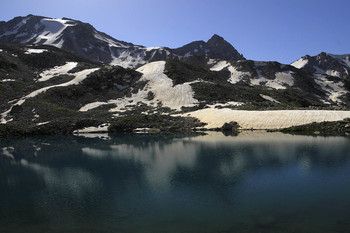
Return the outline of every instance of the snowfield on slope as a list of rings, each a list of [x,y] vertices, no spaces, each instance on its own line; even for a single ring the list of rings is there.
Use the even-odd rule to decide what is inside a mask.
[[[292,66],[299,69],[303,68],[309,61],[308,59],[304,58],[300,58],[299,60],[295,61],[292,63],[291,62],[291,66]]]
[[[130,97],[121,98],[114,100],[110,100],[107,102],[98,102],[90,103],[82,107],[79,111],[87,111],[98,107],[104,105],[110,104],[114,104],[117,106],[109,111],[113,112],[118,112],[123,111],[126,107],[131,105],[135,105],[140,102],[148,105],[155,106],[159,103],[161,103],[163,107],[168,107],[177,110],[181,110],[181,107],[189,107],[193,106],[199,102],[193,97],[194,93],[190,85],[190,84],[195,82],[189,82],[173,86],[173,81],[168,76],[164,74],[165,65],[165,61],[160,61],[156,62],[149,63],[137,69],[137,71],[142,73],[143,75],[139,81],[147,81],[147,83],[143,90],[138,91],[138,93],[134,94]],[[151,92],[155,95],[154,96],[153,100],[148,100],[148,93]]]
[[[189,113],[183,114],[183,116],[190,116],[198,118],[202,122],[207,123],[206,128],[216,128],[221,127],[225,122],[236,121],[242,129],[279,129],[316,122],[331,121],[338,121],[350,117],[350,111],[313,110],[285,110],[263,111],[249,111],[243,110],[221,109],[208,108],[206,109],[199,110]]]
[[[61,87],[73,85],[76,85],[83,81],[88,75],[98,70],[100,68],[95,68],[91,69],[87,69],[73,74],[71,74],[75,76],[75,78],[67,82],[42,88],[35,91],[19,99],[16,103],[12,105],[10,109],[1,114],[1,116],[0,123],[5,124],[12,120],[6,120],[7,117],[11,110],[14,105],[22,105],[28,98],[32,98],[40,94],[45,92],[50,89],[57,87]]]
[[[173,81],[168,76],[164,74],[165,67],[166,61],[160,61],[147,64],[137,69],[137,71],[143,74],[141,80],[145,80],[149,82],[146,88],[148,91],[152,91],[155,95],[155,99],[162,102],[163,106],[168,107],[174,109],[180,110],[182,106],[189,107],[193,106],[199,102],[193,98],[194,93],[189,83],[185,83],[173,86]]]
[[[342,101],[340,98],[348,93],[348,92],[344,86],[344,84],[340,79],[338,82],[331,80],[327,79],[327,76],[320,74],[314,74],[315,82],[324,90],[327,95],[327,98],[335,103],[342,103]]]
[[[36,81],[42,82],[45,81],[46,81],[56,76],[63,75],[69,74],[67,73],[78,65],[78,63],[76,62],[67,62],[65,65],[61,66],[57,66],[51,69],[43,71],[40,75],[42,77]]]
[[[58,41],[61,37],[62,32],[68,27],[70,26],[74,26],[75,24],[70,20],[45,18],[40,20],[41,25],[44,25],[45,27],[44,31],[40,32],[42,33],[36,37],[36,41],[34,42],[35,44],[41,42],[39,41],[44,41],[43,45],[44,44],[49,45],[53,45],[57,47],[61,48],[64,40]]]

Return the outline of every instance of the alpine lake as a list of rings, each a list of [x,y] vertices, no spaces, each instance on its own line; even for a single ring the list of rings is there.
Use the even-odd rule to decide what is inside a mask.
[[[343,137],[301,136],[255,131],[241,133],[237,136],[226,136],[220,132],[214,132],[203,135],[149,134],[92,135],[74,136],[43,136],[0,139],[0,233],[22,232],[29,233],[53,232],[84,233],[90,232],[145,233],[173,233],[307,232],[350,232],[350,138]]]

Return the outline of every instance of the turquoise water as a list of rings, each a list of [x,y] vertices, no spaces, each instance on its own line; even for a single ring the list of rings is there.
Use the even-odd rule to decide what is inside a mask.
[[[33,137],[16,139],[0,140],[0,232],[128,232],[162,233],[167,232],[225,233],[230,232],[350,232],[350,139],[342,137],[317,137],[284,135],[279,133],[245,132],[236,137],[215,133],[204,136],[156,135],[117,135],[101,139],[75,136]]]

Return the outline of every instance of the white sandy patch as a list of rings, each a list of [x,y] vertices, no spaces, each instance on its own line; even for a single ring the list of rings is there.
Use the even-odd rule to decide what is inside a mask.
[[[63,75],[69,74],[67,73],[78,65],[78,63],[76,62],[67,62],[65,65],[61,66],[57,66],[51,69],[44,71],[40,74],[41,78],[37,80],[40,82],[46,81],[56,76]]]
[[[6,119],[6,118],[14,105],[22,105],[28,98],[32,98],[42,93],[43,93],[52,88],[59,87],[61,87],[73,85],[77,85],[81,82],[90,74],[98,70],[100,68],[96,68],[92,69],[88,69],[72,74],[76,77],[75,78],[65,83],[63,83],[46,87],[39,89],[19,99],[16,103],[12,105],[10,109],[1,114],[1,119],[0,123],[6,124],[8,122],[12,120],[13,119],[7,120]]]
[[[49,51],[46,49],[26,49],[25,54],[38,54]]]
[[[295,66],[294,67],[299,69],[305,66],[309,61],[306,59],[302,58],[298,60],[292,63],[291,62],[291,66]]]
[[[315,110],[286,110],[264,111],[253,111],[207,108],[209,109],[204,109],[185,114],[182,116],[190,116],[198,118],[201,121],[208,124],[205,128],[214,128],[221,127],[225,122],[236,121],[242,129],[279,129],[294,126],[312,123],[312,122],[337,121],[350,117],[350,111],[337,111]]]

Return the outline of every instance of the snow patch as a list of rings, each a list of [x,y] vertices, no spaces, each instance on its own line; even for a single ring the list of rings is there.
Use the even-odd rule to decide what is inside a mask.
[[[47,122],[42,122],[35,124],[38,126],[45,125],[51,122],[49,121],[45,121]]]
[[[5,79],[1,80],[1,82],[12,82],[16,80],[13,79]]]
[[[266,100],[270,101],[271,102],[280,103],[280,102],[271,97],[266,95],[260,94],[260,96]]]
[[[14,27],[12,31],[7,31],[0,36],[0,37],[5,36],[13,35],[14,34],[18,33],[18,29],[19,29],[24,25],[25,25],[30,18],[31,17],[27,17],[25,18]]]
[[[155,62],[149,63],[137,69],[137,71],[143,74],[140,81],[147,81],[147,83],[143,90],[141,90],[129,97],[120,98],[115,100],[110,100],[106,102],[94,102],[86,105],[79,109],[81,112],[88,111],[103,105],[112,104],[118,106],[110,110],[112,112],[122,112],[127,110],[130,106],[132,107],[141,103],[148,105],[155,106],[161,103],[163,107],[168,107],[172,109],[179,110],[183,107],[191,107],[198,103],[198,100],[193,98],[194,93],[190,85],[190,84],[202,81],[198,80],[173,86],[173,81],[164,74],[165,65],[164,61]],[[148,92],[152,92],[154,96],[153,100],[148,100]]]
[[[110,102],[95,102],[87,104],[80,108],[79,111],[84,112],[97,108],[101,106],[109,104],[113,104],[114,102],[112,101]]]
[[[349,68],[350,68],[350,54],[336,55],[327,53],[329,54],[326,54],[336,59],[340,62],[342,63]]]
[[[214,59],[209,59],[208,64],[208,65],[212,65],[216,63],[216,60]]]
[[[299,69],[305,66],[309,61],[307,59],[303,58],[300,59],[292,63],[291,62],[291,66],[295,66],[294,67]]]
[[[219,61],[221,62],[217,62],[214,66],[209,69],[212,71],[220,71],[229,66],[231,64],[226,61]]]
[[[341,76],[340,72],[333,70],[327,70],[325,73],[328,75],[332,76],[339,77]]]
[[[209,69],[212,71],[220,71],[226,68],[228,69],[231,74],[230,78],[227,81],[233,84],[234,84],[240,81],[245,77],[250,76],[250,74],[249,72],[245,72],[239,71],[228,62],[226,61],[220,61],[218,62]],[[214,61],[208,61],[212,63],[213,65]]]
[[[164,74],[165,64],[164,60],[157,62],[153,62],[145,65],[137,69],[137,71],[143,73],[141,80],[149,81],[145,88],[154,93],[155,97],[154,99],[158,100],[162,102],[163,106],[179,110],[183,107],[189,107],[193,106],[199,102],[193,98],[194,93],[189,83],[180,84],[173,86],[173,81]]]
[[[115,47],[128,48],[131,46],[127,46],[112,39],[104,36],[99,33],[95,33],[94,36],[95,38],[105,42],[107,43],[109,47]]]
[[[49,51],[46,49],[26,49],[25,54],[38,54]]]
[[[219,103],[207,105],[210,108],[215,108],[219,107],[222,108],[236,106],[241,106],[245,104],[242,102],[228,101],[230,102],[223,103]]]
[[[56,19],[45,18],[40,20],[41,24],[45,26],[45,29],[41,33],[36,39],[35,44],[44,41],[43,44],[51,45],[55,45],[57,47],[62,47],[62,44],[58,44],[57,40],[61,37],[61,33],[68,27],[70,26],[74,26],[76,24],[72,24],[72,20]]]
[[[163,48],[161,47],[147,47],[143,49],[146,49],[144,50],[148,52],[154,50],[163,50]]]
[[[74,134],[89,133],[95,133],[108,132],[108,127],[111,125],[107,123],[104,124],[102,124],[96,127],[92,126],[93,127],[86,127],[82,129],[80,129],[73,131]]]
[[[326,75],[316,74],[314,75],[315,81],[327,94],[328,95],[328,99],[336,103],[342,103],[341,99],[339,98],[349,92],[344,87],[344,83],[339,80],[338,82],[332,81],[327,79]]]
[[[253,85],[261,85],[262,83],[266,86],[275,89],[286,89],[286,85],[291,86],[294,84],[294,79],[292,75],[294,73],[290,71],[284,72],[277,72],[275,75],[275,79],[271,80],[272,79],[266,79],[266,78],[262,76],[260,71],[256,71],[258,72],[258,77],[256,78],[252,78],[250,81],[252,86]]]
[[[91,69],[87,69],[73,74],[71,74],[75,76],[75,78],[67,82],[42,88],[35,91],[19,99],[16,103],[11,106],[11,108],[1,114],[1,119],[0,123],[6,124],[8,122],[13,120],[14,119],[6,120],[6,119],[11,110],[14,105],[22,105],[28,98],[32,98],[42,93],[43,93],[52,88],[59,87],[61,87],[73,85],[77,85],[81,82],[90,74],[98,70],[100,68],[95,68]]]
[[[63,75],[69,74],[67,73],[78,65],[78,63],[76,62],[67,62],[65,65],[61,66],[57,66],[51,69],[45,71],[40,74],[41,78],[37,80],[40,82],[46,81],[56,76]]]
[[[250,73],[249,72],[245,72],[239,71],[235,68],[233,66],[229,66],[228,68],[229,72],[230,70],[231,76],[227,81],[233,84],[237,83],[243,79],[243,78],[248,76],[249,77],[250,77]]]
[[[128,50],[122,50],[117,53],[116,55],[113,51],[111,51],[112,55],[112,60],[110,64],[111,65],[116,65],[120,66],[124,68],[136,68],[137,66],[145,64],[146,62],[144,59],[145,54],[143,53],[131,54],[133,53]]]

